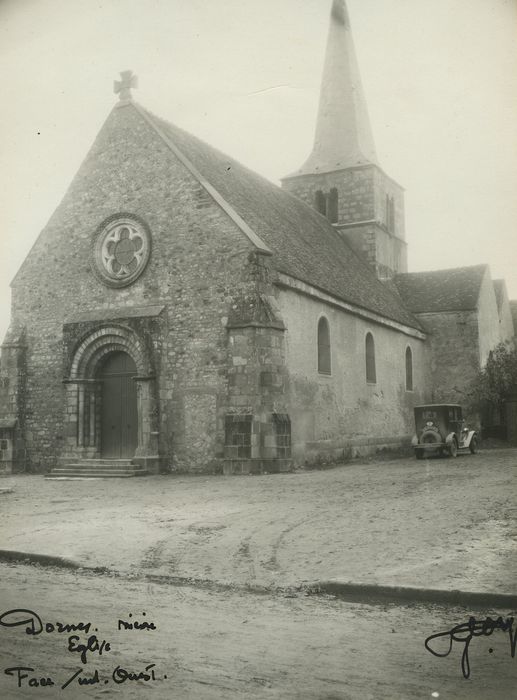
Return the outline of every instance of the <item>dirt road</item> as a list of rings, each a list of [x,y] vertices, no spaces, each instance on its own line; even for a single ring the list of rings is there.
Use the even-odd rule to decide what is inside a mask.
[[[471,612],[482,619],[490,611],[471,611],[430,606],[398,607],[351,604],[320,597],[284,597],[151,584],[136,580],[81,574],[28,566],[4,565],[0,585],[1,614],[20,607],[37,614],[44,624],[92,622],[90,633],[107,642],[102,653],[87,651],[84,665],[79,651],[67,650],[70,636],[76,635],[72,648],[87,640],[86,632],[45,632],[34,636],[24,633],[25,626],[0,627],[0,698],[128,698],[132,700],[231,700],[235,699],[330,700],[413,700],[437,698],[444,700],[496,700],[514,697],[517,678],[517,659],[511,659],[508,636],[499,630],[490,637],[473,639],[470,648],[471,678],[465,681],[459,668],[463,645],[456,642],[448,658],[437,658],[424,649],[424,639],[434,632],[449,630],[453,625],[467,621]],[[156,630],[118,629],[118,620],[154,623]],[[51,678],[54,686],[29,687],[29,678]],[[137,675],[154,672],[156,679],[129,680],[122,669]],[[3,622],[37,618],[26,613],[2,617]],[[6,674],[4,669],[23,666],[35,671],[22,671],[19,688],[17,671]],[[79,686],[79,678],[99,680],[92,686]],[[80,669],[81,674],[64,689],[60,688]]]
[[[515,593],[517,574],[517,508],[516,503],[517,449],[488,451],[447,460],[403,460],[347,465],[330,470],[250,477],[172,476],[106,481],[47,481],[38,476],[4,479],[2,485],[14,487],[14,493],[1,496],[0,548],[68,557],[90,566],[103,566],[125,572],[149,572],[242,584],[286,586],[335,578],[351,582]]]

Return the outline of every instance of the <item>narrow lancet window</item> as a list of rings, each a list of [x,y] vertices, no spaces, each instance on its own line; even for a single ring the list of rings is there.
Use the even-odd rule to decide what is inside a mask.
[[[374,339],[371,333],[367,333],[365,343],[366,374],[366,381],[369,383],[376,383],[376,372],[375,349]]]
[[[317,339],[318,345],[318,372],[324,374],[331,374],[331,360],[330,337],[329,325],[326,318],[322,317],[319,321],[318,326],[318,335]]]
[[[406,391],[413,391],[413,368],[412,351],[409,345],[406,349],[405,360],[406,384]]]
[[[387,195],[386,198],[386,227],[390,233],[395,233],[395,206],[394,197]]]

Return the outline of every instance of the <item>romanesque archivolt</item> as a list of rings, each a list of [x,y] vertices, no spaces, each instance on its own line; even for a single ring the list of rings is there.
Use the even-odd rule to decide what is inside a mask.
[[[93,269],[102,282],[112,287],[125,287],[132,283],[141,275],[145,268],[151,252],[151,235],[148,226],[138,217],[124,214],[115,216],[103,222],[95,234],[93,248]]]

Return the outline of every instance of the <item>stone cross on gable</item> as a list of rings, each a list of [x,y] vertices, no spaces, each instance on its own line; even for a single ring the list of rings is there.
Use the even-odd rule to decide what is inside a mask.
[[[138,77],[130,70],[120,72],[121,80],[114,81],[114,93],[119,94],[119,98],[121,101],[126,100],[131,100],[132,98],[130,90],[138,87]]]

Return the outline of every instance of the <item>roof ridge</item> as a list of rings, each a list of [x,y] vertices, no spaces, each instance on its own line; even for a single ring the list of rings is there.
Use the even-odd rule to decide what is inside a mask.
[[[436,270],[416,271],[412,272],[398,273],[395,277],[405,277],[421,275],[444,274],[451,273],[455,271],[475,270],[479,270],[488,268],[490,266],[486,263],[478,263],[480,264],[465,266],[460,266],[452,268],[443,268]]]
[[[140,104],[136,103],[140,110],[144,111],[146,113],[154,120],[168,127],[181,132],[187,137],[197,141],[206,148],[210,150],[215,154],[222,157],[244,169],[250,174],[268,183],[273,186],[278,187],[271,180],[253,170],[232,156],[214,146],[198,136],[177,125],[171,121],[155,114]]]
[[[366,261],[361,258],[339,234],[333,226],[310,205],[235,159],[182,128],[162,118],[133,102],[133,106],[211,195],[240,226],[248,236],[257,236],[265,253],[274,254],[275,268],[323,290],[337,299],[374,312],[388,319],[403,323],[412,328],[421,329],[421,324],[399,296],[382,284]]]
[[[132,101],[130,104],[156,132],[170,149],[214,200],[234,222],[256,248],[262,253],[271,255],[272,251],[248,224],[242,218],[213,185],[205,178],[188,158],[184,154],[181,150],[162,130],[155,120],[164,121],[149,112],[139,104]]]
[[[394,281],[406,306],[415,313],[425,313],[449,311],[461,311],[477,309],[485,280],[490,278],[490,270],[487,264],[416,273],[404,273],[395,276]]]

